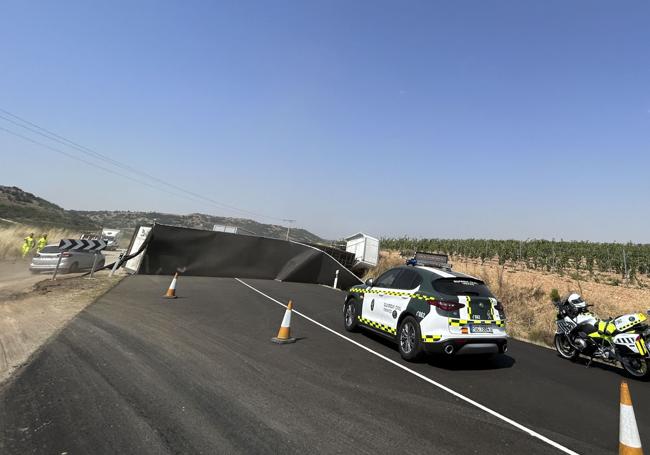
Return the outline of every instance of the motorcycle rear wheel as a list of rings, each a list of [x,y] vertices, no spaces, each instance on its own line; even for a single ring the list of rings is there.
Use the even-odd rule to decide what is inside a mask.
[[[624,357],[621,361],[622,366],[628,374],[636,378],[646,379],[650,378],[650,366],[648,360],[643,358],[635,357]]]
[[[557,351],[562,357],[570,360],[575,361],[579,356],[578,350],[573,347],[569,341],[566,335],[562,334],[556,334],[554,340],[554,344]]]

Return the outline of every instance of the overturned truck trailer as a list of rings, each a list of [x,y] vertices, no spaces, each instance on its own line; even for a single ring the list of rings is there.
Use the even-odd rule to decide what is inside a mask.
[[[139,274],[172,274],[179,272],[186,275],[201,276],[270,279],[285,281],[332,285],[338,269],[338,288],[346,289],[361,283],[355,275],[328,254],[314,247],[296,242],[269,238],[210,231],[156,224],[150,231],[141,254],[141,259],[135,272]]]

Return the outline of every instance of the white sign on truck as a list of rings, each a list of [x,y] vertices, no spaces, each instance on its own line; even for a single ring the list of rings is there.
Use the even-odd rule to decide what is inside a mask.
[[[152,227],[148,226],[141,226],[138,231],[127,254],[130,255],[136,253],[140,248],[144,242],[147,238]],[[140,254],[127,261],[124,267],[127,270],[133,273],[137,272],[140,266],[141,261],[144,254]]]

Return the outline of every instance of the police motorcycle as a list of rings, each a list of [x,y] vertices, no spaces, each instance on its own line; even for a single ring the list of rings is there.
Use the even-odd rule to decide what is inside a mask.
[[[650,356],[647,342],[650,338],[650,328],[646,322],[648,318],[644,313],[627,314],[613,318],[602,320],[590,312],[588,308],[592,306],[587,304],[579,294],[572,293],[558,301],[552,303],[557,307],[557,330],[554,340],[555,348],[562,357],[571,360],[575,360],[581,355],[589,357],[588,367],[594,359],[599,359],[607,363],[615,365],[618,361],[631,376],[639,378],[650,378]]]

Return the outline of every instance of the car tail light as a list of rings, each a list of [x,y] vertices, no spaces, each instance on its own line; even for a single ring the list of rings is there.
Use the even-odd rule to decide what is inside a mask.
[[[65,252],[60,255],[63,257],[70,257],[73,255],[69,254],[71,253]]]
[[[464,303],[443,301],[429,300],[427,303],[440,309],[444,311],[448,311],[452,312],[464,307]]]

